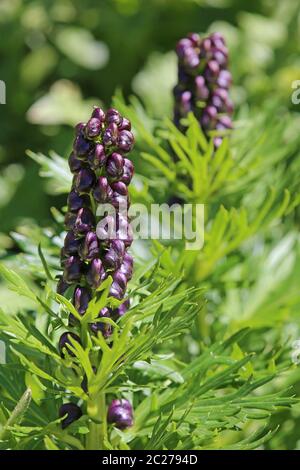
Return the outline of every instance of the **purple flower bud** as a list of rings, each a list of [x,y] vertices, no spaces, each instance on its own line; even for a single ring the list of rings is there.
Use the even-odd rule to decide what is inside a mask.
[[[96,334],[99,332],[101,332],[104,338],[105,338],[109,337],[112,333],[112,326],[106,323],[99,322],[95,322],[89,325],[92,331]],[[98,316],[98,318],[105,317],[110,317],[108,308],[103,308],[100,312]]]
[[[85,128],[85,123],[81,122],[79,122],[75,127],[75,132],[76,136],[81,135],[83,135]]]
[[[221,70],[219,76],[217,80],[217,85],[222,88],[229,89],[229,86],[230,88],[232,82],[232,78],[231,73],[227,70]]]
[[[93,192],[93,196],[95,200],[99,203],[104,203],[109,202],[111,197],[112,197],[113,192],[110,186],[106,177],[104,176],[100,176],[97,181]]]
[[[87,137],[92,138],[99,136],[99,135],[101,131],[101,121],[95,117],[92,117],[88,122],[86,126],[86,133]]]
[[[200,59],[198,54],[194,48],[192,47],[185,49],[183,60],[184,65],[189,68],[191,69],[195,69],[199,66],[200,62]]]
[[[120,270],[117,270],[113,275],[113,281],[119,285],[123,290],[126,289],[127,283],[127,278],[125,274]]]
[[[113,400],[110,405],[108,409],[107,419],[109,423],[114,424],[117,428],[121,429],[125,429],[133,425],[133,412],[132,407],[129,401],[125,399],[119,400]]]
[[[214,32],[210,37],[212,42],[215,47],[220,47],[224,46],[225,42],[224,38],[222,34],[217,32]]]
[[[106,278],[106,273],[103,267],[102,262],[99,258],[94,258],[96,259],[93,259],[87,270],[86,275],[86,280],[90,287],[97,289],[105,278]]]
[[[58,282],[56,292],[61,295],[65,295],[64,294],[69,287],[69,284],[64,281],[62,277],[61,276]]]
[[[130,204],[129,198],[126,196],[120,195],[119,193],[115,192],[113,192],[110,203],[118,210],[127,210]]]
[[[120,272],[124,273],[128,281],[132,278],[133,268],[133,258],[129,253],[125,253],[125,254],[123,258],[123,262],[120,267]]]
[[[127,118],[123,117],[120,125],[119,126],[119,130],[126,130],[131,131],[131,123]]]
[[[125,289],[120,286],[117,282],[113,282],[111,285],[109,293],[110,295],[111,296],[119,300],[120,300],[123,298],[125,291]]]
[[[130,159],[124,158],[123,175],[121,181],[125,183],[127,185],[129,185],[134,174],[134,168],[133,164]]]
[[[95,222],[95,218],[92,212],[89,208],[81,208],[78,212],[75,223],[74,227],[75,233],[82,234],[86,233],[90,231],[94,228]]]
[[[96,118],[97,119],[102,123],[105,121],[105,114],[103,110],[99,107],[94,107],[93,113],[92,114],[92,118]]]
[[[82,412],[80,408],[76,404],[72,403],[65,403],[60,407],[59,412],[59,417],[61,418],[66,417],[61,421],[61,425],[62,429],[66,429],[70,424],[77,420],[82,416]]]
[[[201,123],[205,129],[210,129],[214,127],[217,117],[217,109],[213,106],[207,106],[203,111],[202,120],[201,118]]]
[[[127,196],[128,194],[128,189],[125,183],[121,181],[113,183],[111,185],[112,190],[122,196]]]
[[[187,114],[192,110],[192,93],[189,91],[184,91],[181,96],[180,101],[180,108],[182,115],[186,115]]]
[[[81,243],[78,251],[81,259],[84,261],[89,261],[98,256],[99,254],[99,249],[98,240],[97,236],[95,232],[91,231],[86,234],[85,237]]]
[[[193,46],[193,42],[192,40],[188,38],[184,38],[179,41],[176,46],[176,52],[179,58],[184,58],[187,49],[194,47]]]
[[[107,161],[106,170],[108,174],[111,178],[116,179],[121,178],[122,174],[123,176],[124,161],[123,156],[116,152],[114,152],[108,159]]]
[[[75,357],[75,354],[68,348],[69,344],[72,348],[73,347],[70,339],[71,338],[80,344],[81,344],[81,341],[78,335],[72,332],[66,332],[61,335],[61,336],[59,340],[59,349],[61,357],[64,358],[65,356],[64,349],[66,349],[70,357]]]
[[[74,228],[77,216],[77,214],[72,212],[68,212],[65,214],[64,223],[67,230],[70,230]]]
[[[115,250],[119,257],[123,258],[125,254],[125,245],[123,241],[121,240],[115,239],[117,240],[112,240],[111,244],[111,248]]]
[[[76,156],[74,152],[72,152],[69,157],[68,161],[70,169],[72,173],[76,173],[77,172],[84,167],[85,163],[79,158]]]
[[[75,139],[73,146],[74,151],[77,156],[80,157],[84,157],[88,155],[92,149],[94,144],[90,141],[86,139],[82,133],[79,133]]]
[[[227,65],[227,55],[223,52],[218,49],[213,49],[212,54],[213,59],[217,62],[220,67],[223,67]]]
[[[87,288],[78,286],[75,289],[73,296],[73,304],[76,309],[80,315],[84,315],[88,307],[88,304],[91,299],[91,294],[89,290]]]
[[[103,166],[106,163],[107,157],[105,153],[104,146],[101,144],[97,143],[95,147],[95,148],[94,152],[89,155],[88,158],[88,162],[90,166],[93,170],[97,170]]]
[[[211,51],[212,47],[212,42],[210,38],[205,38],[202,42],[201,46],[203,53],[204,56],[208,54]]]
[[[188,38],[192,43],[194,47],[199,47],[201,42],[201,38],[200,38],[199,34],[195,33],[189,33],[188,36]]]
[[[129,299],[126,299],[120,306],[113,310],[112,315],[115,320],[117,320],[123,316],[127,311],[129,309],[130,303]]]
[[[216,129],[220,130],[227,129],[232,129],[232,122],[230,117],[225,115],[219,118],[217,123],[216,125]]]
[[[80,242],[76,237],[73,231],[69,231],[66,235],[64,242],[64,246],[63,251],[64,256],[66,255],[70,256],[71,255],[77,255],[80,244]]]
[[[72,212],[77,211],[82,207],[90,206],[89,205],[90,201],[88,196],[84,195],[79,195],[78,192],[73,189],[69,194],[67,199],[68,205],[68,209]]]
[[[223,138],[221,137],[215,137],[213,141],[214,142],[214,146],[216,149],[219,148],[223,141]]]
[[[134,139],[133,135],[130,131],[126,130],[121,130],[123,131],[120,131],[118,140],[117,144],[119,149],[122,151],[127,153],[128,152],[132,149],[134,143]]]
[[[119,133],[117,125],[115,123],[111,123],[106,129],[103,136],[103,140],[105,147],[108,147],[113,146],[117,144],[118,138]]]
[[[83,169],[79,171],[75,177],[75,186],[78,192],[81,193],[89,193],[95,182],[95,175],[93,171],[89,169]]]
[[[200,100],[207,100],[209,96],[209,89],[207,88],[205,80],[203,76],[197,76],[195,80],[195,89],[196,97]]]
[[[119,127],[122,122],[122,118],[120,114],[116,109],[112,108],[111,108],[107,111],[106,116],[106,120],[108,124],[114,123],[115,124]]]
[[[130,246],[133,240],[133,233],[132,228],[128,219],[125,215],[124,217],[121,213],[118,215],[117,224],[117,239],[122,241],[126,247]]]
[[[68,259],[63,262],[64,268],[63,276],[63,280],[67,283],[72,283],[80,281],[82,274],[82,265],[79,258],[75,256],[70,256]]]
[[[220,71],[220,68],[218,62],[214,60],[210,60],[207,64],[206,68],[204,73],[206,78],[210,80],[211,79],[213,79],[217,77]]]
[[[122,262],[117,252],[111,247],[110,247],[105,254],[103,258],[103,261],[104,265],[107,269],[111,269],[115,270],[119,267]]]

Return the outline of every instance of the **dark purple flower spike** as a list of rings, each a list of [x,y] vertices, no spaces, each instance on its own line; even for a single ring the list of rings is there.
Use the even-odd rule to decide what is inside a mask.
[[[57,293],[66,294],[80,315],[85,316],[90,301],[95,295],[102,282],[111,274],[113,280],[109,294],[122,302],[117,308],[102,308],[97,317],[113,318],[116,322],[129,309],[129,300],[125,299],[127,283],[132,278],[133,258],[126,252],[133,240],[127,215],[120,212],[121,208],[129,206],[128,188],[134,173],[134,167],[127,153],[132,149],[134,142],[130,121],[124,117],[115,109],[111,108],[105,113],[100,107],[95,107],[87,124],[80,123],[76,126],[73,150],[69,158],[70,169],[73,174],[73,183],[68,198],[68,211],[65,216],[65,224],[67,231],[61,255],[62,277],[58,280]],[[125,400],[114,400],[109,411],[109,418],[120,430],[130,426],[133,422],[131,405]],[[62,422],[63,429],[81,416],[81,409],[72,402],[62,405],[59,413],[60,417],[66,416]],[[72,331],[67,331],[61,335],[58,346],[60,354],[64,358],[67,352],[71,358],[75,356],[70,348],[72,339],[80,343],[80,337]],[[109,323],[95,322],[90,324],[90,331],[96,335],[100,334],[107,339],[112,333],[112,327]],[[97,205],[111,203],[116,210],[116,221],[110,214],[106,214],[99,219],[97,215]],[[69,328],[78,327],[79,321],[74,315],[69,314]],[[111,237],[112,226],[116,235]],[[87,385],[83,380],[83,388],[87,390]]]
[[[175,108],[174,109],[174,121],[177,127],[183,131],[185,130],[181,120],[192,110],[205,134],[209,136],[210,132],[218,130],[221,131],[232,128],[232,122],[230,116],[233,111],[233,104],[229,97],[228,93],[232,80],[230,72],[227,70],[228,60],[228,53],[223,36],[218,33],[214,33],[206,38],[201,39],[199,35],[195,33],[190,33],[188,37],[180,40],[177,45],[176,50],[178,58],[178,83],[174,89]],[[221,135],[214,138],[215,147],[219,147],[222,142],[223,138]],[[226,118],[226,125],[221,121]]]

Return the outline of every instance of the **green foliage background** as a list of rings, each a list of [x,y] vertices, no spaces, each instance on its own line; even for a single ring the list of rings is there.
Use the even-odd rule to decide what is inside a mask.
[[[192,443],[178,438],[183,431],[176,428],[181,418],[179,397],[183,391],[197,402],[188,424],[192,430],[197,416],[205,421],[213,406],[215,413],[210,424],[192,433],[193,445],[208,441],[212,447],[235,447],[235,439],[230,432],[216,438],[216,429],[242,429],[236,448],[256,447],[294,449],[300,446],[300,409],[297,404],[292,410],[277,411],[290,402],[284,397],[300,391],[300,374],[297,366],[291,367],[291,343],[300,337],[299,324],[299,142],[300,106],[291,103],[292,81],[300,78],[300,14],[297,0],[274,1],[208,0],[95,0],[77,1],[1,0],[0,5],[0,77],[7,85],[7,105],[1,105],[0,148],[0,253],[5,264],[21,273],[34,291],[37,281],[45,280],[45,273],[36,250],[41,241],[50,268],[55,270],[60,243],[61,215],[50,208],[64,206],[70,182],[66,162],[73,136],[72,126],[89,115],[92,104],[110,105],[113,99],[117,107],[132,120],[137,135],[137,145],[133,156],[138,174],[132,193],[133,200],[146,203],[164,201],[175,192],[189,200],[208,203],[206,244],[196,260],[183,252],[181,246],[168,247],[158,244],[151,247],[135,247],[138,271],[131,290],[141,289],[139,300],[147,292],[159,294],[159,286],[141,286],[139,281],[149,279],[142,268],[159,258],[160,264],[155,281],[168,283],[168,272],[178,276],[185,273],[185,281],[176,292],[190,302],[189,287],[204,287],[207,300],[193,327],[180,323],[179,330],[191,329],[182,339],[173,338],[171,344],[177,360],[168,357],[169,349],[157,348],[155,357],[145,365],[146,357],[140,358],[144,373],[132,370],[129,380],[142,389],[150,376],[152,389],[158,388],[157,370],[167,370],[175,384],[187,381],[173,396],[180,416],[174,417],[165,395],[156,398],[164,411],[147,443],[148,448],[177,445],[187,449]],[[172,107],[171,90],[176,80],[176,61],[173,49],[176,41],[190,31],[203,31],[218,30],[224,33],[230,50],[230,65],[234,80],[232,97],[236,105],[236,129],[230,147],[226,141],[216,159],[191,120],[187,137],[180,136],[171,125]],[[188,379],[192,371],[210,381],[209,367],[216,367],[215,362],[202,367],[197,358],[200,351],[209,351],[231,334],[248,327],[253,328],[248,336],[241,335],[230,343],[231,350],[218,346],[216,363],[224,361],[230,372],[217,371],[220,375],[210,388],[193,389]],[[0,283],[1,309],[13,315],[21,309],[33,311],[36,300],[29,294],[24,298],[7,289],[8,275],[4,273],[7,282]],[[213,390],[230,380],[242,386],[227,408]],[[268,441],[260,440],[260,427],[252,422],[242,425],[251,415],[266,422],[268,413],[276,409],[267,428],[277,430]],[[257,405],[243,398],[257,387],[246,382],[253,376],[263,382],[265,395]],[[21,385],[4,404],[9,409],[21,397]],[[177,423],[166,444],[161,438],[172,419]],[[265,385],[277,371],[286,371],[271,385]],[[243,351],[257,353],[254,366]],[[140,405],[140,416],[147,416],[147,401]],[[130,439],[137,448],[142,445],[133,432]],[[40,388],[38,383],[35,405],[29,411],[34,414]],[[274,398],[279,390],[289,392],[281,398]],[[42,435],[48,449],[55,444]],[[9,391],[18,375],[15,370],[12,383],[6,383]],[[192,186],[183,185],[187,177],[192,181]],[[175,152],[179,162],[175,166],[172,156]],[[242,371],[237,380],[235,373],[240,366]],[[42,416],[39,425],[44,427],[46,418]],[[28,268],[20,270],[20,259]],[[29,433],[20,427],[14,432]],[[40,430],[31,430],[40,437]]]

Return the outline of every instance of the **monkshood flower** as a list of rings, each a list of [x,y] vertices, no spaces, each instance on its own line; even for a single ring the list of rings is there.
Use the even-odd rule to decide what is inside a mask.
[[[111,403],[108,409],[107,419],[109,423],[113,424],[120,429],[124,429],[133,425],[133,411],[132,406],[128,400],[124,399],[114,399]]]
[[[86,124],[80,122],[75,129],[75,138],[72,152],[69,158],[69,167],[74,176],[71,190],[68,196],[68,210],[65,217],[65,223],[67,231],[61,255],[61,262],[63,273],[58,285],[58,293],[64,293],[68,292],[70,299],[80,315],[84,315],[93,293],[110,274],[113,278],[110,295],[119,300],[125,300],[119,308],[107,311],[107,316],[118,317],[123,315],[128,307],[128,302],[124,299],[128,280],[131,280],[133,259],[127,250],[133,240],[129,232],[126,237],[113,239],[98,238],[96,231],[97,220],[96,211],[98,204],[111,204],[117,209],[120,201],[129,206],[128,186],[132,178],[134,171],[133,165],[127,154],[133,148],[134,140],[130,122],[115,109],[109,109],[106,114],[101,108],[95,107],[89,120]],[[117,219],[117,224],[128,227],[128,220],[122,221],[121,215]],[[91,326],[92,331],[102,331],[104,323],[99,323],[99,327]],[[73,316],[69,324],[77,324]],[[107,337],[110,330],[106,328],[104,333]],[[104,314],[99,311],[99,317]]]
[[[126,313],[129,306],[129,300],[126,296],[127,283],[132,278],[133,258],[127,251],[132,242],[132,235],[129,229],[128,217],[121,213],[119,208],[121,204],[127,209],[130,205],[128,188],[134,173],[134,167],[128,155],[134,143],[130,122],[115,109],[110,109],[105,113],[101,108],[95,107],[87,124],[79,123],[75,129],[75,138],[72,152],[68,160],[70,169],[73,174],[73,182],[67,201],[67,212],[65,216],[65,226],[67,231],[61,253],[61,265],[63,273],[58,283],[57,292],[68,298],[81,316],[85,315],[89,303],[102,283],[108,276],[113,277],[109,295],[121,302],[117,308],[102,308],[97,318],[111,318],[115,321]],[[59,350],[62,358],[74,357],[74,342],[81,344],[81,340],[77,330],[80,321],[71,313],[68,324],[72,331],[63,332],[59,341]],[[118,407],[113,401],[114,416],[113,421],[119,427],[124,428],[132,424],[132,409],[127,411],[122,399]],[[81,416],[81,410],[73,402],[62,405],[59,413],[60,417],[66,416],[62,421],[63,429]],[[111,238],[109,231],[105,228],[107,223],[111,222],[111,216],[107,214],[101,217],[97,217],[97,208],[103,204],[109,204],[116,210],[116,236]],[[113,332],[110,324],[99,321],[90,324],[90,333],[108,338]],[[86,378],[82,388],[88,393],[88,388]],[[98,231],[99,221],[103,223]]]
[[[205,38],[201,38],[197,33],[190,33],[188,37],[180,40],[176,47],[176,51],[178,58],[178,83],[174,89],[175,106],[174,111],[174,121],[177,127],[184,131],[184,127],[181,120],[182,118],[186,117],[189,112],[193,112],[205,134],[209,136],[212,131],[219,131],[220,135],[216,136],[214,140],[215,147],[219,147],[222,142],[222,136],[227,130],[232,128],[232,122],[230,116],[233,111],[233,104],[229,97],[229,90],[232,80],[230,72],[227,70],[228,62],[228,51],[223,36],[218,33],[214,33]]]

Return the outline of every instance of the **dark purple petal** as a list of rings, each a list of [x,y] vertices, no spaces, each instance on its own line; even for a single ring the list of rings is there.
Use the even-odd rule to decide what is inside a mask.
[[[195,80],[195,89],[196,97],[200,100],[207,100],[209,96],[209,90],[206,84],[205,80],[203,76],[197,76]]]
[[[96,259],[93,259],[87,270],[86,275],[86,280],[90,287],[96,289],[100,286],[102,282],[106,277],[106,273],[103,267],[102,262],[99,258],[94,258]]]
[[[77,216],[77,214],[72,212],[67,212],[65,215],[64,222],[66,229],[70,230],[74,228]]]
[[[104,147],[102,144],[97,143],[95,147],[95,149],[88,157],[88,162],[90,166],[93,170],[97,170],[103,166],[106,162],[107,158]]]
[[[109,293],[110,295],[111,296],[119,300],[122,300],[123,296],[124,298],[125,289],[120,286],[117,282],[113,282],[111,285]]]
[[[111,336],[112,332],[112,327],[110,324],[106,323],[99,322],[95,322],[89,325],[92,331],[96,334],[99,332],[101,332],[104,338]],[[108,308],[103,308],[100,312],[98,316],[98,318],[105,317],[109,317],[110,315]]]
[[[84,315],[88,307],[88,304],[91,299],[91,295],[90,291],[86,288],[85,287],[77,286],[74,291],[73,298],[73,304],[76,309],[79,313],[80,315]]]
[[[70,424],[77,420],[82,416],[82,412],[80,408],[80,407],[73,403],[65,403],[60,407],[59,412],[59,417],[61,418],[66,417],[61,421],[61,425],[62,429],[66,429]]]
[[[95,175],[93,171],[89,169],[85,169],[80,170],[75,177],[75,186],[78,192],[81,193],[89,193],[93,186],[95,182]]]
[[[99,247],[98,240],[97,236],[95,232],[91,231],[86,234],[80,245],[79,252],[80,258],[85,261],[89,261],[95,258],[99,255]]]
[[[83,160],[77,157],[75,153],[73,151],[68,158],[69,167],[72,173],[76,173],[77,172],[81,169],[84,168],[85,164]]]
[[[129,185],[134,174],[134,168],[133,164],[130,159],[124,158],[123,175],[121,181],[125,183],[127,185]]]
[[[113,281],[119,285],[123,290],[126,289],[127,285],[127,278],[125,274],[120,270],[117,270],[113,275]]]
[[[75,256],[70,256],[70,257],[66,259],[63,263],[64,269],[63,276],[63,280],[67,283],[72,283],[80,281],[82,274],[82,264],[79,258]]]
[[[102,123],[105,121],[105,114],[103,110],[99,107],[94,107],[93,113],[92,114],[92,118],[96,118],[97,119]]]
[[[101,131],[101,121],[95,117],[92,117],[88,122],[85,129],[87,137],[92,138],[99,136]]]
[[[75,139],[73,146],[73,149],[75,153],[78,157],[84,157],[88,155],[91,151],[94,145],[91,141],[87,140],[83,134],[84,133],[79,133],[79,134]]]
[[[130,303],[129,299],[126,299],[120,306],[113,310],[112,315],[115,320],[117,320],[125,314],[129,308],[130,304]]]
[[[64,257],[66,255],[77,255],[80,244],[80,240],[77,239],[76,236],[73,231],[69,231],[66,235],[64,242],[64,247],[63,249],[64,253]]]
[[[107,147],[114,146],[117,144],[119,133],[117,125],[115,123],[111,123],[104,132],[103,138],[103,142],[106,148]]]
[[[217,80],[217,85],[222,88],[229,89],[232,83],[232,78],[231,73],[227,70],[221,70],[219,76]]]
[[[108,124],[114,123],[115,124],[119,127],[122,122],[122,118],[120,114],[116,109],[112,108],[111,108],[107,111],[106,116],[106,120]]]
[[[61,276],[58,282],[56,292],[61,295],[65,295],[64,294],[69,287],[70,287],[68,283],[63,280],[63,276],[62,278]]]
[[[109,202],[111,197],[112,197],[113,192],[110,186],[106,177],[104,176],[100,176],[97,180],[95,187],[93,191],[93,196],[95,200],[99,203],[104,203]]]
[[[125,183],[121,181],[113,183],[111,185],[112,190],[117,193],[123,196],[127,196],[128,192],[128,189]]]
[[[125,429],[133,425],[133,412],[132,407],[129,401],[124,399],[119,400],[113,400],[108,409],[107,419],[109,423],[114,424],[117,428],[121,429]]]
[[[124,158],[119,153],[115,152],[108,158],[106,168],[106,170],[108,174],[111,178],[116,179],[121,178],[123,174],[124,162]]]
[[[90,231],[94,228],[95,222],[95,218],[92,212],[89,208],[81,208],[78,212],[75,223],[74,227],[75,233],[82,234],[86,233]]]
[[[131,123],[127,118],[123,117],[120,125],[119,126],[119,130],[126,130],[130,131],[131,129]]]
[[[68,204],[68,208],[71,212],[76,211],[78,211],[80,208],[89,206],[90,202],[90,200],[88,196],[84,195],[80,195],[77,191],[73,189],[69,194],[67,200]]]
[[[176,52],[178,56],[178,57],[182,59],[185,56],[186,50],[193,47],[193,42],[192,40],[188,38],[184,38],[179,41],[178,42],[176,46]]]
[[[121,130],[123,131],[120,131],[117,144],[119,149],[122,151],[127,153],[128,152],[132,149],[134,143],[134,139],[133,135],[130,131],[126,130]]]

